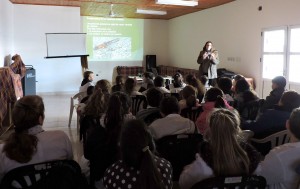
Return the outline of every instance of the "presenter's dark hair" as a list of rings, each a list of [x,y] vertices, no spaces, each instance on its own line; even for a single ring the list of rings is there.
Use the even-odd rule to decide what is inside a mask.
[[[212,48],[211,51],[213,51],[213,43],[211,41],[207,41],[203,47],[203,51],[206,51],[206,46],[209,42],[210,43],[212,44]]]
[[[155,163],[154,158],[153,152],[155,151],[155,146],[151,134],[147,131],[145,123],[140,120],[131,120],[126,122],[122,130],[120,143],[121,149],[121,157],[125,164],[133,167],[140,171],[140,175],[137,181],[135,188],[152,189],[161,189],[165,188],[162,181],[162,176],[159,171]]]
[[[34,135],[28,134],[27,130],[31,128],[40,124],[41,119],[44,120],[44,104],[42,98],[39,96],[34,95],[26,96],[22,98],[16,102],[12,112],[12,117],[13,123],[15,127],[15,132],[12,133],[5,142],[3,150],[7,157],[20,163],[26,163],[30,161],[32,157],[36,152],[37,148],[38,138]]]

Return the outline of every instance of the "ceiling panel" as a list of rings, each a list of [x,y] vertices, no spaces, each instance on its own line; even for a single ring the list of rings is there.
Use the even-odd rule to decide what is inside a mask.
[[[71,6],[80,7],[81,16],[89,16],[112,17],[138,18],[149,19],[162,19],[166,20],[174,18],[180,16],[210,8],[228,3],[235,0],[198,0],[198,6],[192,7],[184,6],[162,5],[156,4],[154,0],[10,0],[12,3],[17,4],[43,5],[67,6]],[[167,11],[167,15],[151,15],[139,14],[135,13],[137,8],[156,10],[160,10]],[[110,14],[111,5],[113,5],[112,8],[114,15]]]

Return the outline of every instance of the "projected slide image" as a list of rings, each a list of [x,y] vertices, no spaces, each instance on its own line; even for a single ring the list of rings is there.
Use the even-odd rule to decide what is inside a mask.
[[[110,18],[92,17],[83,17],[83,31],[87,33],[86,40],[87,53],[89,54],[88,60],[91,61],[143,61],[143,20],[141,19]]]
[[[93,40],[93,50],[94,58],[99,59],[105,60],[108,59],[112,60],[115,59],[127,59],[131,57],[131,38],[129,37],[94,37]]]

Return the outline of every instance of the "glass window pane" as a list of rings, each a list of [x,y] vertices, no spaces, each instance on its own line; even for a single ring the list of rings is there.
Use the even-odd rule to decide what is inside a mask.
[[[268,31],[264,32],[264,52],[283,52],[284,50],[285,32],[284,30],[276,30],[272,31]]]
[[[284,61],[284,56],[282,55],[264,55],[263,58],[263,78],[272,79],[276,76],[281,75],[283,75]]]
[[[292,55],[290,56],[289,73],[289,81],[294,82],[300,82],[300,76],[299,72],[300,68],[300,55]]]
[[[290,51],[293,52],[300,52],[300,28],[294,28],[292,29],[291,30],[290,46]]]

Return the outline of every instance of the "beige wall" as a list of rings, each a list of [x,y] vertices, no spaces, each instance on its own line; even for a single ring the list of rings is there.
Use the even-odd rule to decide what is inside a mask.
[[[199,52],[206,41],[211,40],[219,51],[221,63],[218,68],[225,68],[245,75],[249,77],[254,77],[258,86],[257,90],[260,94],[261,86],[261,66],[260,62],[261,50],[261,32],[263,28],[300,24],[300,13],[299,9],[300,5],[300,0],[239,0],[217,7],[173,19],[169,21],[169,51],[170,61],[173,65],[197,69],[198,65],[196,61]],[[258,6],[262,6],[262,11],[258,11]]]

